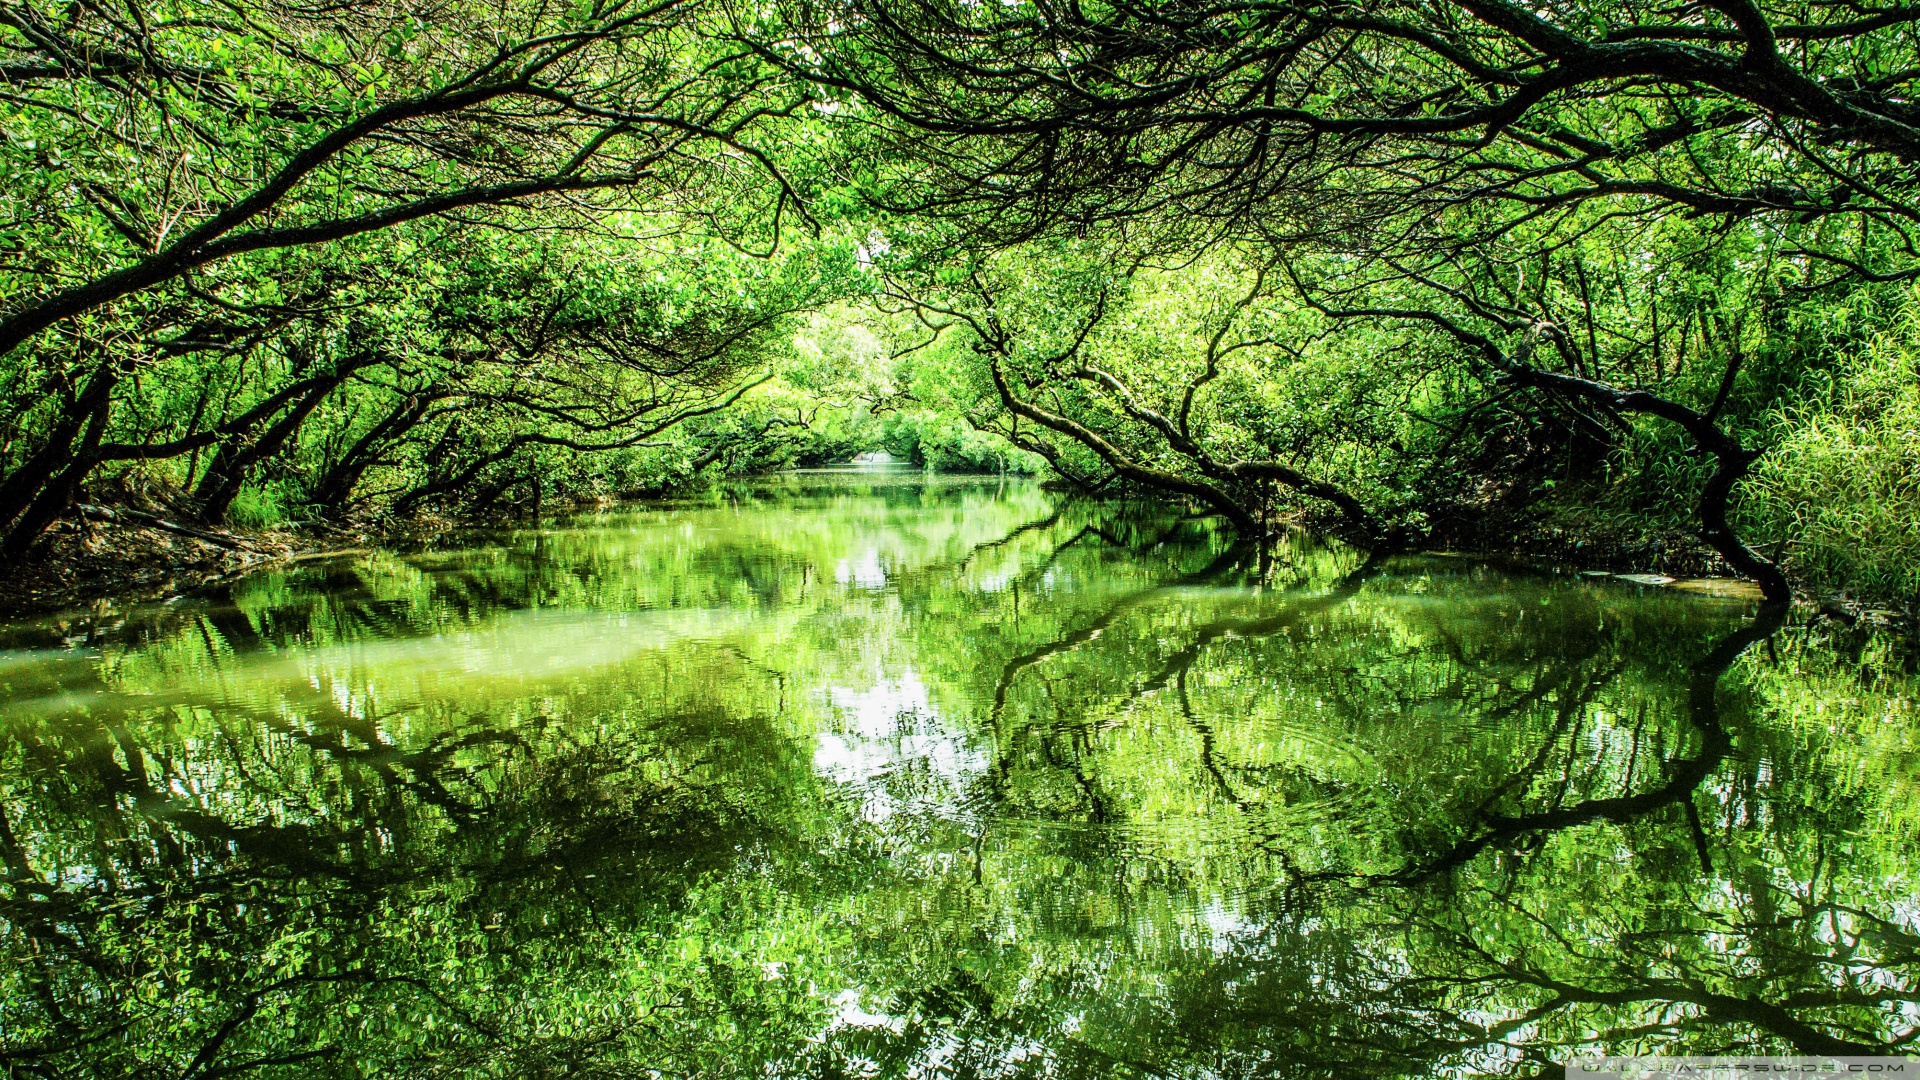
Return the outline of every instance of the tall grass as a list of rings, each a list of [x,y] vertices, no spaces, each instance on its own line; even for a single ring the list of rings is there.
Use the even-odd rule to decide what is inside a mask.
[[[1756,536],[1785,539],[1784,557],[1788,571],[1812,589],[1912,603],[1920,598],[1920,297],[1914,297],[1883,334],[1854,350],[1842,363],[1825,390],[1774,414],[1778,440],[1756,464],[1740,506]]]

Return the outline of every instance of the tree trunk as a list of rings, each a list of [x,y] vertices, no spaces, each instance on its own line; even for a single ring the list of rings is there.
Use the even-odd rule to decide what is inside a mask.
[[[1692,436],[1702,450],[1713,455],[1717,466],[1702,492],[1696,509],[1702,526],[1700,536],[1739,573],[1755,581],[1769,604],[1790,601],[1792,589],[1779,567],[1744,544],[1727,519],[1734,485],[1748,474],[1751,463],[1758,455],[1722,429],[1714,418],[1670,400],[1642,391],[1625,391],[1594,380],[1539,370],[1509,361],[1507,379],[1519,384],[1558,390],[1619,412],[1649,413],[1678,424]]]
[[[388,415],[366,432],[316,484],[309,502],[333,514],[338,514],[345,506],[359,482],[377,460],[382,446],[398,439],[417,426],[426,411],[440,395],[423,392],[402,400]]]
[[[104,365],[90,383],[84,400],[93,404],[80,447],[68,457],[64,468],[43,485],[0,542],[0,565],[15,567],[24,561],[28,553],[48,528],[66,512],[87,476],[100,462],[99,450],[111,412],[111,390],[119,375],[112,368]],[[51,444],[47,449],[63,448],[68,444]]]
[[[16,524],[34,503],[50,480],[73,461],[73,441],[110,395],[118,380],[118,372],[110,362],[103,362],[94,372],[84,392],[70,402],[48,436],[47,441],[0,484],[0,529]]]
[[[256,464],[279,453],[299,429],[311,413],[342,380],[343,376],[337,375],[320,381],[293,405],[281,419],[250,444],[243,445],[233,442],[222,444],[195,493],[200,506],[199,517],[206,524],[223,524],[231,505]]]

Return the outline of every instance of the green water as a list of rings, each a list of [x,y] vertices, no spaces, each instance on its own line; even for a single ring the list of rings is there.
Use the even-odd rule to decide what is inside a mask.
[[[1896,637],[1761,616],[1748,603],[1430,556],[1378,561],[1296,536],[1266,554],[1235,546],[1208,521],[1067,501],[1029,485],[880,471],[786,476],[753,490],[477,537],[432,552],[320,561],[154,607],[9,624],[0,643],[0,1053],[12,1076],[1408,1077],[1546,1074],[1575,1050],[1864,1050],[1912,1036],[1920,1022],[1914,654]]]

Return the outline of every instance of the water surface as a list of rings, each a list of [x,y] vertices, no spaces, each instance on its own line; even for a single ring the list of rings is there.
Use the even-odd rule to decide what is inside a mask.
[[[1780,621],[1742,602],[1432,556],[1376,560],[1298,535],[1265,552],[1234,544],[1209,521],[1055,497],[1028,484],[889,471],[791,475],[754,488],[470,538],[436,551],[312,563],[155,607],[18,622],[0,631],[0,1059],[18,1076],[1424,1077],[1548,1075],[1575,1050],[1878,1052],[1919,1029],[1914,653],[1895,638]]]

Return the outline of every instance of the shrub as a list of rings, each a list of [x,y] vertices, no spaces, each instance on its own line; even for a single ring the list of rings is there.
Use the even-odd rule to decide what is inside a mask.
[[[1920,302],[1910,301],[1890,330],[1856,351],[1838,371],[1827,392],[1775,414],[1783,436],[1758,463],[1742,504],[1758,535],[1786,539],[1784,558],[1790,572],[1816,589],[1910,601],[1920,598]]]

